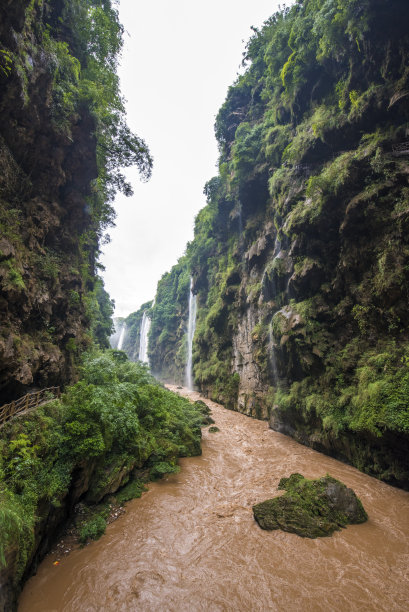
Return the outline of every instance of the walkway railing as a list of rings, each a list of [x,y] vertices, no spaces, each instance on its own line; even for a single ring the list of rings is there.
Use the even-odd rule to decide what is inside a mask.
[[[30,409],[36,408],[56,397],[60,397],[60,387],[50,387],[36,392],[30,393],[19,399],[0,407],[0,427],[7,421],[11,419],[18,414]]]

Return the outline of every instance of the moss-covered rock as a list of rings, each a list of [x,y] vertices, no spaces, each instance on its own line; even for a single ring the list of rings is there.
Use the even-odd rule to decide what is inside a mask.
[[[339,481],[328,475],[319,479],[311,480],[304,478],[301,474],[295,473],[288,478],[281,478],[278,488],[286,491],[286,495],[267,500],[252,507],[254,516],[261,528],[268,530],[280,529],[284,531],[295,533],[303,537],[313,538],[327,536],[349,524],[356,524],[365,522],[368,517],[361,502],[352,490]]]
[[[194,406],[201,412],[202,416],[202,425],[210,425],[214,423],[215,422],[211,416],[211,411],[207,404],[201,400],[198,400],[194,402]]]

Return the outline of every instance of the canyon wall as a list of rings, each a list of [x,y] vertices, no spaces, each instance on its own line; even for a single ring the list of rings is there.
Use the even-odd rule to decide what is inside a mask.
[[[186,256],[159,283],[153,315],[150,351],[158,374],[182,380],[188,299],[187,277],[193,275],[198,311],[193,356],[195,384],[208,396],[246,414],[270,420],[271,427],[348,462],[391,483],[408,487],[409,379],[408,277],[409,273],[409,38],[404,23],[408,22],[409,8],[405,2],[394,0],[386,5],[378,0],[342,3],[305,0],[272,16],[260,31],[256,29],[245,50],[246,70],[231,87],[216,120],[216,134],[220,148],[219,175],[208,182],[205,188],[208,204],[196,217],[194,240],[187,247]]]
[[[117,57],[122,45],[122,28],[111,2],[90,1],[5,0],[0,8],[0,378],[0,404],[15,399],[32,389],[65,384],[75,378],[75,365],[81,352],[95,342],[107,348],[113,307],[98,275],[98,257],[101,238],[115,216],[111,202],[117,189],[131,196],[132,190],[119,169],[136,163],[143,178],[149,177],[152,162],[144,141],[131,133],[125,122],[125,114],[116,73]]]

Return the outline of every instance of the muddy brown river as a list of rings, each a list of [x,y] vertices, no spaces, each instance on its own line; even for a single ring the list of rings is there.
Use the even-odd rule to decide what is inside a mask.
[[[407,611],[409,607],[409,493],[396,489],[363,474],[353,468],[296,443],[292,439],[270,430],[267,424],[227,410],[209,401],[219,433],[203,432],[203,456],[181,460],[181,472],[151,486],[142,498],[129,503],[125,514],[107,528],[106,536],[82,549],[74,550],[55,567],[52,554],[46,558],[33,578],[27,583],[20,600],[19,612],[52,612],[141,611],[145,612],[292,611]],[[279,479],[296,471],[310,478],[330,474],[354,489],[360,497],[369,516],[369,521],[362,525],[352,525],[328,538],[306,539],[280,531],[268,532],[261,530],[253,519],[252,505],[275,495]]]

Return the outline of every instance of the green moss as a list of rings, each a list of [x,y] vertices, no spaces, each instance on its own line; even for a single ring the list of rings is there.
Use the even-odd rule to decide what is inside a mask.
[[[161,478],[166,474],[171,474],[180,472],[180,467],[172,464],[168,462],[162,462],[156,463],[150,471],[150,476],[153,480]]]
[[[327,536],[349,524],[356,524],[365,522],[368,517],[360,501],[352,490],[347,488],[344,484],[328,475],[316,480],[307,480],[300,474],[294,473],[288,478],[281,478],[278,488],[286,491],[284,496],[274,498],[253,506],[254,516],[261,528],[269,530],[281,529],[305,537],[313,538]]]
[[[84,545],[90,540],[96,540],[100,538],[105,532],[107,523],[103,516],[99,515],[95,515],[82,524],[79,530],[79,539],[80,543]]]
[[[6,267],[8,279],[8,286],[11,286],[21,291],[25,290],[26,288],[22,275],[22,270],[14,258],[5,261],[2,265]]]
[[[143,492],[147,490],[147,488],[144,483],[139,480],[133,480],[119,490],[120,491],[115,494],[115,498],[118,504],[123,504],[133,499],[141,497]]]

